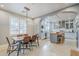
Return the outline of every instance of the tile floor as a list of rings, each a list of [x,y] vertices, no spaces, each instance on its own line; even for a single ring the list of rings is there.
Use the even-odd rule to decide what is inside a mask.
[[[65,40],[65,43],[64,44],[60,44],[50,43],[50,40],[46,39],[47,40],[40,40],[40,46],[38,47],[33,47],[33,49],[31,51],[27,50],[26,49],[24,55],[21,50],[20,56],[70,56],[70,50],[74,48],[76,48],[76,41],[74,40],[67,40],[69,39]],[[7,56],[6,51],[6,49],[2,49],[2,51],[0,51],[0,55],[3,56]],[[15,52],[10,55],[12,56],[16,56],[16,52]],[[8,47],[6,45],[3,47]],[[1,46],[0,48],[1,50]]]

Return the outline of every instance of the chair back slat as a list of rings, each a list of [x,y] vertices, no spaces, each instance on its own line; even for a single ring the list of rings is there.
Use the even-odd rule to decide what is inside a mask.
[[[6,39],[8,43],[9,46],[11,46],[10,42],[8,37],[6,37]]]
[[[36,41],[37,39],[37,35],[33,35],[32,37],[32,41]]]

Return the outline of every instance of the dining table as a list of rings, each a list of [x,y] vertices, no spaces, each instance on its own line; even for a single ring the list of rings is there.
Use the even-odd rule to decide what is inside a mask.
[[[17,54],[18,57],[22,48],[21,47],[22,43],[24,40],[23,41],[24,37],[29,37],[30,41],[33,40],[31,38],[33,37],[29,36],[17,36],[19,37],[15,36],[16,37],[12,37],[15,43],[18,43]],[[39,47],[39,42],[37,37],[37,42]],[[24,49],[24,48],[23,47],[23,49]]]
[[[18,57],[21,50],[21,44],[23,40],[24,37],[12,37],[15,43],[16,41],[18,44],[17,53],[17,55]]]

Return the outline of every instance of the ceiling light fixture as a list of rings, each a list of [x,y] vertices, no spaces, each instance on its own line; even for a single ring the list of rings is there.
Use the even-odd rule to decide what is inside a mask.
[[[24,10],[21,12],[26,13],[27,18],[28,16],[28,11],[29,11],[31,10],[27,7],[24,7]]]
[[[27,7],[24,7],[25,10],[29,11],[31,10]]]

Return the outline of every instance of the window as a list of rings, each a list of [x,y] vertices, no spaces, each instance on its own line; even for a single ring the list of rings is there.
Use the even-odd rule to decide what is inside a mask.
[[[26,29],[27,27],[26,24],[27,26],[26,19],[26,18],[18,16],[15,16],[11,15],[10,20],[10,34],[22,34],[26,33]]]
[[[27,28],[26,24],[26,20],[24,19],[22,20],[21,18],[20,23],[20,34],[26,33],[26,26]]]

